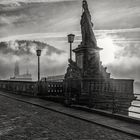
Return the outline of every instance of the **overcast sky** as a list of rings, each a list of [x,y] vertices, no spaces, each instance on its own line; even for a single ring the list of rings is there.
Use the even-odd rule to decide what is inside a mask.
[[[76,47],[80,42],[81,37],[80,26],[80,20],[82,12],[82,0],[0,0],[0,41],[7,41],[14,42],[14,40],[33,40],[42,41],[48,44],[47,49],[48,53],[43,53],[41,60],[41,70],[42,76],[61,74],[65,73],[67,65],[68,54],[69,50],[69,45],[67,42],[67,34],[72,33],[76,35],[75,41],[72,47]],[[89,5],[89,9],[91,13],[93,24],[94,22],[94,31],[97,39],[98,45],[104,49],[101,54],[101,59],[104,65],[108,67],[108,70],[114,78],[131,78],[136,80],[134,81],[140,81],[140,0],[97,0],[87,0]],[[25,73],[27,66],[35,78],[37,74],[36,64],[37,66],[37,59],[35,55],[35,49],[33,55],[29,55],[25,53],[20,55],[12,52],[17,49],[11,44],[13,51],[9,52],[10,51],[5,52],[1,46],[0,49],[0,78],[7,78],[13,75],[14,64],[17,59],[20,63],[21,73]]]

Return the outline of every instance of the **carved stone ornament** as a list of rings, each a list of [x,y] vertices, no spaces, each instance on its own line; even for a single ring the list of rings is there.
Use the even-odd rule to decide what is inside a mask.
[[[72,78],[77,79],[81,78],[81,69],[77,66],[76,62],[72,61],[73,60],[69,59],[69,65],[67,69],[67,71],[65,75],[65,78]]]

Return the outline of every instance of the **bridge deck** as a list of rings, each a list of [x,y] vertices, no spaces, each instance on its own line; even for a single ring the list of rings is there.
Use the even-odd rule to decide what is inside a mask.
[[[82,120],[87,121],[91,123],[98,124],[104,127],[105,127],[122,132],[138,137],[140,137],[140,123],[134,122],[134,123],[111,117],[102,115],[96,113],[92,113],[80,110],[78,110],[71,108],[64,107],[63,105],[49,101],[42,100],[42,99],[26,97],[27,96],[22,96],[8,93],[0,92],[0,96],[1,95],[12,98],[16,98],[16,100],[23,101],[28,102],[26,103],[31,103],[31,104],[39,106],[44,108],[65,114],[69,115],[69,116],[77,118]]]

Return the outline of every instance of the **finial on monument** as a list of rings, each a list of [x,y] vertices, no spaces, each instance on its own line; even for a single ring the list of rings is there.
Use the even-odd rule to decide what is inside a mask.
[[[82,6],[84,10],[88,8],[88,5],[86,0],[83,0],[83,5]]]

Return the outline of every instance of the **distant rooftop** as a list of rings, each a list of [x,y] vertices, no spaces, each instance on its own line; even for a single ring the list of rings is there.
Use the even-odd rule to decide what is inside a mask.
[[[44,77],[40,80],[42,81],[55,81],[56,82],[65,80],[64,79],[64,75],[55,75],[57,76],[52,76]]]

